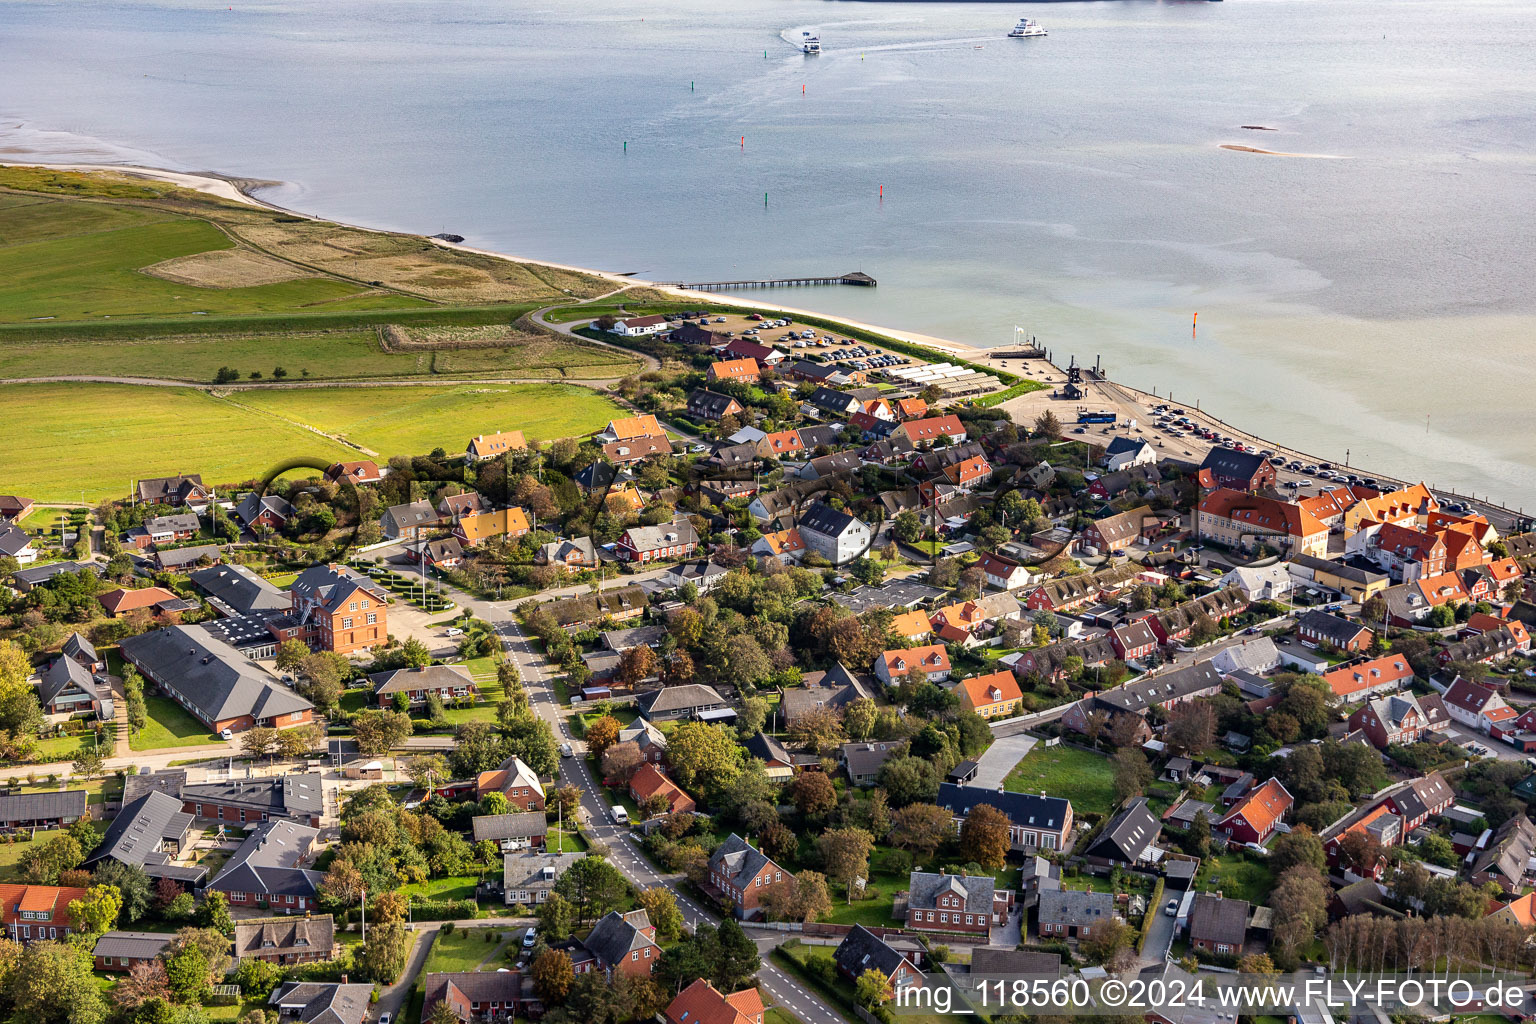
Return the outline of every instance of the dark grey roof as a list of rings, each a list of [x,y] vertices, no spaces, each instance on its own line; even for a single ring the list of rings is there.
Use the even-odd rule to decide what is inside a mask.
[[[1298,630],[1305,630],[1337,646],[1345,646],[1355,638],[1365,627],[1342,618],[1319,610],[1313,610],[1306,613],[1297,623]]]
[[[993,907],[993,895],[996,888],[995,880],[991,876],[979,875],[963,876],[912,870],[909,877],[909,908],[934,909],[939,896],[948,893],[957,894],[963,901],[963,911],[990,915]]]
[[[650,625],[626,629],[603,631],[600,638],[610,650],[621,653],[630,649],[643,646],[655,646],[661,643],[668,633],[667,628],[659,625]]]
[[[810,505],[801,516],[798,526],[802,532],[808,530],[830,537],[838,537],[862,524],[856,517],[833,509],[824,503],[818,501]]]
[[[1145,440],[1126,437],[1115,437],[1105,449],[1106,456],[1110,456],[1123,453],[1135,452],[1148,445]]]
[[[237,921],[235,925],[234,954],[237,961],[242,957],[268,955],[275,952],[320,953],[328,957],[335,946],[334,918],[328,914],[301,917],[291,916],[262,919],[249,919]]]
[[[151,535],[164,532],[198,532],[201,527],[200,520],[196,513],[184,512],[152,517],[145,520],[142,529]]]
[[[364,1024],[374,987],[369,984],[344,984],[309,982],[288,982],[279,987],[269,998],[268,1003],[294,1014],[302,1024]]]
[[[578,471],[574,478],[575,482],[581,487],[590,490],[600,490],[611,486],[618,477],[618,470],[610,463],[603,461],[596,461]]]
[[[172,503],[196,495],[206,495],[207,491],[202,484],[200,474],[185,474],[171,477],[140,479],[136,487],[140,501],[155,503]]]
[[[733,833],[718,846],[709,858],[710,870],[730,880],[732,885],[739,890],[744,890],[765,865],[773,863],[769,857],[751,845],[739,835]]]
[[[341,611],[352,596],[360,592],[382,603],[390,601],[389,594],[382,586],[346,565],[314,565],[301,572],[290,587],[296,603],[302,599],[307,605],[322,607],[329,611]]]
[[[217,545],[205,544],[166,550],[162,549],[156,552],[155,559],[163,569],[177,568],[194,564],[205,556],[216,562],[221,556],[221,550]]]
[[[1063,826],[1071,804],[1065,798],[1024,793],[1005,792],[979,787],[940,783],[936,803],[958,817],[966,817],[973,806],[986,803],[1004,813],[1015,826],[1059,831]]]
[[[1179,700],[1191,694],[1208,689],[1219,690],[1222,684],[1221,676],[1209,662],[1201,662],[1184,668],[1145,677],[1134,682],[1099,693],[1094,700],[1117,710],[1140,713],[1150,706]]]
[[[1358,583],[1366,584],[1389,578],[1387,574],[1369,570],[1358,565],[1335,561],[1305,554],[1292,555],[1290,561],[1294,564],[1311,569],[1315,572],[1321,571]]]
[[[102,662],[94,647],[82,634],[75,632],[67,638],[61,649],[61,654],[80,662],[88,667]]]
[[[374,683],[374,695],[378,695],[424,689],[454,688],[463,686],[474,687],[474,681],[470,675],[456,667],[445,665],[430,665],[422,668],[406,668],[371,674],[367,677]]]
[[[642,929],[650,927],[647,913],[643,909],[624,913],[612,911],[596,924],[582,944],[605,965],[616,965],[626,960],[631,952],[655,945]]]
[[[0,822],[24,822],[51,819],[58,819],[62,821],[76,821],[87,814],[88,795],[85,790],[69,790],[61,792],[20,793],[11,795],[0,795]]]
[[[1146,798],[1138,798],[1122,810],[1106,825],[1093,845],[1086,851],[1086,855],[1134,863],[1159,836],[1161,827],[1157,817],[1150,812]]]
[[[131,803],[126,803],[108,828],[102,842],[87,856],[86,865],[110,858],[129,865],[166,864],[169,858],[159,848],[167,840],[180,841],[192,823],[193,816],[182,811],[182,801],[164,793],[150,792]]]
[[[857,741],[843,744],[841,751],[849,775],[854,778],[877,774],[885,761],[894,755],[906,743],[891,741]]]
[[[232,646],[198,626],[176,625],[122,640],[123,653],[157,683],[170,688],[195,705],[205,721],[210,723],[250,715],[258,719],[312,709],[313,704],[280,685],[273,676],[253,663]]]
[[[972,975],[1055,975],[1060,971],[1061,959],[1059,954],[987,946],[972,948],[970,971]]]
[[[440,562],[463,558],[462,546],[456,537],[450,537],[431,539],[420,539],[406,543],[406,549],[419,557],[424,550],[427,559],[431,562]]]
[[[1240,950],[1245,936],[1250,907],[1246,901],[1225,898],[1209,893],[1196,893],[1189,915],[1189,933],[1191,938],[1226,944]]]
[[[269,647],[275,648],[277,642],[268,624],[283,621],[292,622],[282,613],[265,612],[248,615],[239,615],[209,620],[200,624],[210,635],[242,652]]]
[[[109,931],[99,937],[93,949],[93,955],[100,957],[124,957],[136,959],[152,959],[158,956],[175,936],[168,932]]]
[[[635,526],[627,530],[626,534],[635,550],[643,552],[668,547],[683,545],[696,545],[699,539],[697,532],[688,518],[684,516],[678,516],[670,523],[651,526]]]
[[[2,524],[0,528],[0,556],[14,556],[28,547],[31,542],[31,537],[20,528],[11,524]]]
[[[35,586],[53,579],[59,575],[87,570],[100,577],[104,574],[104,566],[99,563],[87,562],[62,561],[44,565],[30,566],[17,570],[13,575],[14,581],[29,586]]]
[[[167,768],[148,774],[130,774],[125,778],[123,800],[125,805],[138,799],[149,792],[160,792],[179,799],[186,784],[188,772],[183,768]]]
[[[696,389],[689,394],[687,401],[687,409],[691,413],[712,419],[721,418],[736,400],[731,396],[704,389]]]
[[[1255,453],[1237,451],[1216,446],[1210,450],[1201,467],[1209,470],[1219,478],[1226,478],[1248,480],[1265,465],[1265,459]]]
[[[547,823],[543,810],[492,815],[481,815],[472,817],[473,834],[475,841],[513,839],[547,835]]]
[[[858,410],[861,406],[860,401],[849,393],[822,386],[817,386],[806,400],[812,405],[820,409],[841,414],[845,414]]]
[[[830,446],[838,443],[842,430],[841,424],[825,424],[803,427],[798,429],[797,433],[804,448],[808,451],[820,445]]]
[[[1039,894],[1038,917],[1041,924],[1062,924],[1078,927],[1090,927],[1112,919],[1115,913],[1113,895],[1103,892],[1057,889],[1043,889]]]
[[[856,978],[871,969],[877,969],[889,977],[895,974],[904,961],[911,963],[902,953],[893,948],[861,924],[856,924],[834,951],[834,960],[842,971]]]
[[[38,702],[45,707],[72,684],[94,699],[100,699],[98,686],[91,671],[73,658],[61,655],[55,659],[40,676],[38,687]]]
[[[678,686],[671,686],[645,693],[638,698],[638,704],[644,710],[651,713],[681,710],[690,708],[718,706],[726,704],[724,698],[710,686],[699,684],[687,684]]]
[[[782,689],[781,705],[786,725],[792,724],[819,706],[838,708],[844,707],[859,699],[872,699],[872,695],[867,687],[850,672],[838,665],[824,674],[819,684],[807,679],[805,686]]]
[[[184,786],[180,794],[184,801],[218,803],[238,807],[243,805],[258,809],[275,817],[303,817],[318,816],[323,813],[322,777],[318,774],[287,774],[282,776],[235,780]]]
[[[1517,887],[1522,884],[1528,863],[1536,852],[1536,827],[1521,812],[1500,826],[1489,845],[1475,860],[1472,867],[1474,873],[1491,873],[1500,875],[1508,885]]]
[[[740,744],[747,754],[760,761],[780,761],[787,764],[797,763],[797,757],[789,752],[782,742],[764,732],[760,731]]]
[[[317,829],[286,820],[271,820],[254,825],[252,831],[219,872],[208,884],[207,888],[228,892],[264,893],[269,896],[284,895],[314,897],[325,874],[298,866],[308,855],[319,833]]]
[[[278,588],[246,567],[238,565],[221,565],[196,570],[189,575],[192,583],[207,594],[221,612],[242,615],[286,612],[292,608],[292,598],[289,593]]]
[[[381,515],[381,521],[394,527],[398,533],[414,528],[429,527],[439,523],[439,515],[429,501],[421,500],[391,507]]]
[[[707,461],[723,467],[730,467],[748,465],[756,461],[758,457],[756,444],[744,443],[735,445],[722,445],[715,448]]]
[[[553,853],[532,851],[506,854],[503,861],[503,884],[505,889],[514,891],[550,888],[577,861],[586,855],[579,853]]]

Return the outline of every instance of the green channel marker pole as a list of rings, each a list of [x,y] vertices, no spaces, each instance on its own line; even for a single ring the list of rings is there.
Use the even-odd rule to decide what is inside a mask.
[[[627,141],[624,141],[623,145],[623,149],[627,154]]]
[[[768,194],[766,191],[764,195],[764,199],[765,209],[768,205]]]

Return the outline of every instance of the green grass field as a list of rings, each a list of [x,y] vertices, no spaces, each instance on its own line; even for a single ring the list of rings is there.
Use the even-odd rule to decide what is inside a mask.
[[[439,446],[451,453],[461,452],[472,435],[513,428],[522,429],[529,439],[550,439],[587,433],[601,428],[609,419],[628,414],[613,402],[591,390],[575,386],[531,385],[473,385],[374,389],[341,387],[321,390],[264,391],[239,395],[242,404],[335,434],[380,453],[426,453]]]
[[[208,483],[239,481],[262,475],[278,459],[307,455],[328,460],[357,457],[350,449],[292,425],[251,412],[196,391],[171,388],[148,389],[126,385],[18,384],[0,386],[0,430],[8,439],[5,476],[7,489],[39,500],[79,501],[83,488],[86,502],[128,494],[134,478],[198,471]]]
[[[0,322],[22,322],[43,319],[76,320],[126,316],[261,312],[309,308],[323,304],[330,308],[394,308],[426,305],[422,300],[391,294],[369,293],[361,286],[333,279],[310,277],[246,287],[216,288],[194,286],[141,273],[141,269],[170,259],[234,247],[231,239],[210,222],[136,207],[98,205],[40,198],[33,202],[0,208]]]
[[[460,375],[517,376],[558,378],[564,375],[598,378],[623,375],[639,368],[639,362],[585,344],[556,342],[540,346],[385,352],[373,330],[226,336],[195,335],[137,340],[48,340],[15,338],[0,333],[0,378],[28,378],[89,372],[94,375],[145,377],[211,383],[221,367],[232,366],[245,377],[257,370],[269,381],[275,368],[283,367],[291,380],[314,379],[363,379]]]
[[[510,930],[477,928],[457,929],[450,935],[439,934],[427,960],[423,973],[462,972],[474,971],[498,949],[499,941],[510,935]],[[497,941],[486,941],[488,931],[497,936]]]
[[[173,701],[160,695],[146,695],[148,722],[130,741],[131,749],[138,751],[200,745],[221,742],[217,735],[209,733],[199,722]]]
[[[1037,746],[1009,772],[1004,781],[1005,790],[1013,792],[1044,792],[1050,795],[1068,797],[1077,813],[1108,814],[1114,805],[1113,774],[1107,758],[1076,748],[1064,746],[1049,748]]]

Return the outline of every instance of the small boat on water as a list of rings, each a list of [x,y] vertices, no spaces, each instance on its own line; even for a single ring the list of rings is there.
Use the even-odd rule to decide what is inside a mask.
[[[1020,19],[1016,26],[1008,33],[1008,37],[1017,38],[1045,37],[1047,33],[1039,23],[1031,19],[1025,17]]]
[[[802,32],[802,52],[806,54],[818,54],[822,51],[819,36],[809,31]]]

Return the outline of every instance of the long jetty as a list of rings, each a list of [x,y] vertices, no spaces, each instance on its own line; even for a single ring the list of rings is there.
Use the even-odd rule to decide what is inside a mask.
[[[845,285],[867,287],[875,287],[877,283],[874,278],[861,272],[830,276],[818,276],[770,279],[691,283],[669,282],[670,286],[693,290],[733,290],[747,288],[763,288],[820,285]]]

